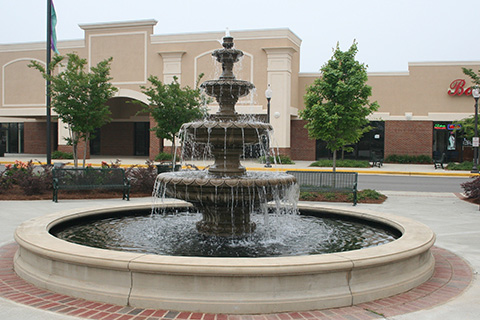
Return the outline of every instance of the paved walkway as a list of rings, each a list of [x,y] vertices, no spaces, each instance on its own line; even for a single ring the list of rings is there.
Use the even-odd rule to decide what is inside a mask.
[[[441,287],[446,290],[429,295],[427,304],[418,299],[409,298],[399,305],[388,305],[389,300],[385,300],[384,309],[368,308],[373,311],[368,313],[369,318],[355,313],[358,308],[344,308],[328,310],[321,316],[315,313],[296,313],[276,317],[276,319],[287,320],[311,318],[328,319],[390,319],[394,320],[415,319],[429,320],[448,319],[477,319],[480,312],[480,284],[478,280],[478,272],[480,265],[480,218],[479,207],[461,200],[454,194],[446,193],[396,192],[378,190],[389,197],[383,204],[359,204],[359,209],[364,209],[400,215],[412,218],[428,225],[437,235],[436,248],[437,262],[442,264],[437,271],[441,273],[439,278],[429,284],[438,286],[441,277],[445,284]],[[13,241],[13,233],[16,227],[25,220],[56,211],[94,206],[98,203],[107,203],[118,204],[121,199],[110,199],[106,200],[64,200],[58,203],[47,201],[0,201],[0,245],[3,249],[3,256],[10,249],[14,248]],[[78,318],[51,312],[14,302],[8,299],[0,298],[1,319],[37,319],[41,320],[74,319]],[[433,165],[423,166],[407,166],[401,170],[400,166],[388,168],[386,164],[381,170],[390,171],[400,174],[428,174],[444,172],[433,169]],[[141,312],[131,310],[120,315],[109,317],[105,314],[103,319],[145,319],[146,314],[140,315]],[[176,314],[176,320],[187,316],[191,319],[209,320],[212,315],[192,314]],[[474,272],[471,282],[463,292],[459,293],[462,286],[469,284],[465,277],[470,269],[463,262]],[[122,159],[123,164],[143,163],[141,158]],[[296,163],[295,168],[308,168],[307,163]],[[334,206],[351,208],[351,204],[339,203]],[[100,317],[99,312],[89,314],[91,319]],[[0,162],[14,160],[9,157],[0,158]],[[4,261],[1,261],[0,274],[4,275],[5,269],[2,269]],[[273,320],[272,316],[260,317],[265,320]],[[150,201],[150,199],[132,199],[132,201]],[[252,168],[254,164],[247,163],[247,167]],[[173,315],[165,313],[163,317],[170,317]],[[239,316],[228,318],[238,320]],[[259,317],[248,317],[253,320]]]

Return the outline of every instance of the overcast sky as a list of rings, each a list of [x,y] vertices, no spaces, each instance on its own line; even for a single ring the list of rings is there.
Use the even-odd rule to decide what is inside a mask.
[[[445,0],[257,0],[230,1],[201,0],[54,0],[58,20],[57,37],[59,41],[65,40],[84,39],[83,31],[78,24],[153,19],[159,21],[154,30],[155,34],[192,33],[231,30],[243,30],[281,28],[289,28],[302,39],[301,54],[301,72],[317,72],[332,55],[332,50],[338,41],[343,50],[347,50],[355,38],[359,42],[357,60],[368,65],[368,72],[399,71],[408,71],[408,62],[441,61],[480,61],[480,38],[474,35],[480,23],[480,4],[478,0],[449,1]],[[46,41],[46,0],[0,0],[0,44]]]

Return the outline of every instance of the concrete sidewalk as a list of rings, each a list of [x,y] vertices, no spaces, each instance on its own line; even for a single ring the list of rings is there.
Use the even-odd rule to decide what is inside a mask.
[[[468,177],[473,175],[467,171],[454,171],[442,169],[435,169],[433,164],[395,164],[385,163],[382,167],[358,168],[345,168],[337,167],[337,171],[353,171],[362,174],[389,174],[412,175],[447,176]],[[248,170],[257,171],[262,171],[266,170],[273,171],[300,170],[314,170],[331,171],[332,167],[309,167],[315,161],[300,161],[296,160],[294,165],[280,164],[272,164],[272,168],[265,168],[263,164],[251,159],[241,160],[242,165]],[[114,163],[118,160],[122,166],[143,165],[148,161],[148,157],[121,156],[117,157],[113,156],[93,156],[85,162],[94,166],[100,166],[103,161],[109,164]],[[0,158],[0,164],[12,164],[16,160],[27,162],[31,160],[37,162],[46,163],[46,159],[45,155],[24,154],[5,154],[5,156]],[[183,164],[193,164],[199,168],[203,168],[213,164],[213,160],[198,160],[190,161],[186,160]],[[63,163],[73,165],[73,160],[56,160],[52,159],[52,163]],[[83,162],[79,161],[80,165]]]

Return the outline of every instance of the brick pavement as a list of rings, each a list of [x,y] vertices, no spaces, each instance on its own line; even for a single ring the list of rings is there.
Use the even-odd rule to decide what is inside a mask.
[[[287,320],[306,319],[341,320],[382,319],[389,317],[431,308],[455,298],[467,288],[473,279],[472,269],[463,259],[449,251],[438,247],[433,247],[432,251],[435,257],[435,272],[431,279],[415,288],[404,293],[370,302],[348,307],[330,309],[260,315],[232,315],[147,309],[108,304],[80,299],[38,288],[28,283],[16,275],[13,269],[13,258],[18,247],[16,243],[11,243],[0,247],[0,297],[28,306],[56,313],[87,319],[118,320]]]

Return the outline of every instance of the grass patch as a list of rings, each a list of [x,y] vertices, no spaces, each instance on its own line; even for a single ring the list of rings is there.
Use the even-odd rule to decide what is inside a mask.
[[[459,163],[451,162],[447,165],[446,169],[451,170],[456,170],[471,171],[473,166],[473,162],[463,161],[465,162]]]
[[[353,202],[353,194],[351,193],[336,192],[314,191],[300,191],[300,201],[308,201],[331,202]],[[387,198],[386,196],[374,190],[370,189],[365,189],[357,192],[357,203],[383,203]]]
[[[295,164],[289,156],[285,155],[276,155],[275,157],[271,156],[269,156],[270,163],[273,164]],[[265,156],[262,156],[258,158],[261,163],[265,163]]]
[[[73,159],[73,153],[68,152],[64,152],[60,151],[56,150],[58,151],[53,151],[51,154],[52,159]]]
[[[430,164],[432,163],[432,159],[430,156],[426,155],[389,155],[385,160],[385,162],[389,163],[410,164]]]
[[[336,166],[339,167],[362,168],[367,168],[371,167],[369,161],[365,160],[352,160],[349,159],[345,160],[337,160],[336,162]],[[314,162],[309,166],[312,167],[333,167],[333,160],[323,159]]]

